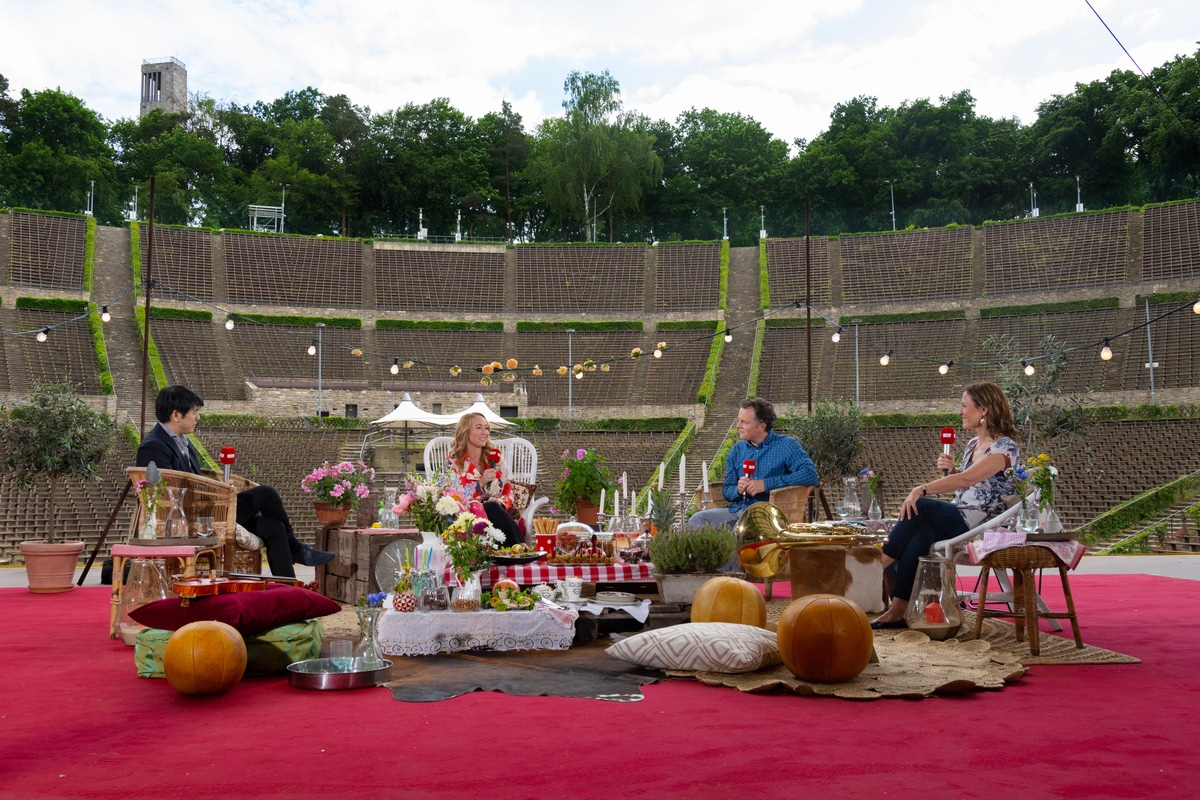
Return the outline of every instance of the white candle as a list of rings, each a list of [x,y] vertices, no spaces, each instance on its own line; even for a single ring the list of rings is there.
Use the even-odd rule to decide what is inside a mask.
[[[603,515],[605,506],[606,496],[606,489],[602,488],[599,505],[599,513]]]
[[[704,501],[709,501],[709,489],[707,476],[708,474],[708,466],[706,461],[702,461],[702,467],[701,482]]]
[[[614,517],[620,517],[620,509],[621,497],[619,492],[614,492]]]
[[[646,497],[646,515],[648,518],[651,514],[653,507],[653,503],[651,495],[651,492],[648,491]]]
[[[664,488],[665,476],[665,463],[660,461],[660,471],[659,475],[658,488],[660,491]]]
[[[623,499],[627,501],[628,499],[627,472],[623,471],[621,475],[621,484]]]
[[[686,492],[686,482],[685,478],[686,468],[686,455],[681,455],[679,467],[679,490],[682,495]]]

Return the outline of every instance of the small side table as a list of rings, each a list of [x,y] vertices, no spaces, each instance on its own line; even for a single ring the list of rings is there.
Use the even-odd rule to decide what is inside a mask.
[[[816,546],[792,548],[789,554],[791,587],[791,597],[795,599],[809,594],[826,593],[844,596],[860,605],[868,613],[884,610],[882,558],[882,550],[874,545],[820,545]]]
[[[196,544],[165,544],[161,545],[139,544],[116,544],[110,549],[113,560],[113,574],[110,607],[110,623],[109,632],[110,638],[117,638],[119,634],[116,628],[122,597],[125,561],[130,558],[177,558],[183,563],[183,575],[190,576],[196,573],[196,563],[200,555],[208,554],[214,566],[220,563],[221,544],[216,538],[211,541],[204,540]]]

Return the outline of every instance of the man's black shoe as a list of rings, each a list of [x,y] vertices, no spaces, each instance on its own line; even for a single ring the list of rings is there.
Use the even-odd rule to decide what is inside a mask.
[[[332,552],[319,550],[307,544],[302,544],[300,556],[298,562],[306,566],[315,567],[326,563],[333,559],[336,554]]]

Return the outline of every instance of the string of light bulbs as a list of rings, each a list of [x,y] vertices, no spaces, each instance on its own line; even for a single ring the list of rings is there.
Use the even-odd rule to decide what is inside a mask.
[[[52,324],[24,331],[5,332],[0,335],[8,337],[28,336],[32,335],[40,343],[47,342],[52,332],[58,329],[90,317],[94,314],[98,315],[101,322],[106,323],[111,321],[110,307],[115,305],[133,293],[135,289],[131,288],[115,298],[98,304],[96,310],[89,308],[74,317]]]

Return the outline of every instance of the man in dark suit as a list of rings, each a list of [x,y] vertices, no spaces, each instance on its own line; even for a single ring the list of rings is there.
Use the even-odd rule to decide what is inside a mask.
[[[161,468],[200,474],[200,463],[195,448],[187,438],[196,428],[204,401],[198,394],[181,384],[163,388],[156,397],[155,412],[158,424],[145,435],[137,451],[136,465],[143,467],[153,461]],[[297,540],[277,489],[269,486],[258,486],[240,492],[237,497],[237,522],[261,538],[266,546],[269,566],[273,575],[280,577],[295,577],[293,563],[315,566],[326,563],[335,556],[332,552],[318,550]]]

